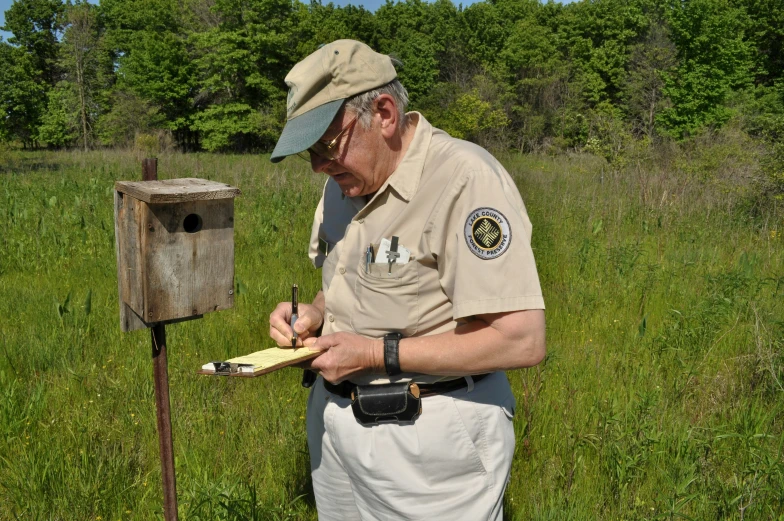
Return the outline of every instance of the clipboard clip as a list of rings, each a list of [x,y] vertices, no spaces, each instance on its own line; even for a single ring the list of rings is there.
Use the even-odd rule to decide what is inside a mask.
[[[223,375],[228,376],[233,374],[237,374],[241,372],[241,368],[246,367],[252,368],[254,366],[251,364],[241,364],[219,361],[215,361],[211,362],[214,367],[214,375]]]

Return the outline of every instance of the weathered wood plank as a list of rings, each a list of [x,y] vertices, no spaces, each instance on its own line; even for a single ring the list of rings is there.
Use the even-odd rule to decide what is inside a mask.
[[[155,322],[175,319],[233,308],[234,261],[234,200],[214,201],[197,201],[175,204],[145,206],[142,229],[142,249],[144,253],[144,308],[143,313],[146,321]],[[198,230],[185,230],[188,216],[199,216]]]
[[[130,200],[132,198],[124,198],[122,194],[116,191],[114,195],[115,239],[117,266],[118,287],[120,315],[120,327],[123,332],[132,331],[149,327],[139,317],[126,303],[130,298],[130,278],[128,274],[128,270],[138,269],[140,253],[136,247],[131,247],[129,253],[128,238],[128,227],[126,199]],[[136,243],[132,238],[131,242]],[[134,213],[132,209],[131,216]]]
[[[115,190],[132,196],[139,200],[152,204],[176,203],[203,200],[214,200],[234,198],[242,194],[238,188],[226,184],[207,180],[192,178],[184,178],[156,181],[144,181],[140,182],[120,181],[115,182]]]

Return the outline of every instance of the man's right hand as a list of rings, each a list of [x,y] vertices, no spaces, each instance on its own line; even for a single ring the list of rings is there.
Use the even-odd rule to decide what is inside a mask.
[[[294,325],[298,336],[296,346],[304,346],[306,339],[313,338],[323,323],[323,305],[319,307],[321,292],[311,305],[300,303],[298,307],[298,318]],[[280,302],[270,315],[270,336],[280,347],[291,347],[293,333],[290,324],[292,309],[291,302]],[[315,340],[311,340],[307,345],[311,345]]]

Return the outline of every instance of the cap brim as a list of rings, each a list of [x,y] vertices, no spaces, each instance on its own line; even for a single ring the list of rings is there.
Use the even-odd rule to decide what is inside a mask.
[[[279,162],[286,157],[306,150],[322,137],[340,109],[343,104],[344,100],[340,99],[323,104],[307,112],[287,121],[270,158],[273,163]]]

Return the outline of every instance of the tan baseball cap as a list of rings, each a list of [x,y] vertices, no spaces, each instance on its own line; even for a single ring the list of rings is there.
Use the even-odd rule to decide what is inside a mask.
[[[295,65],[284,80],[289,88],[287,103],[287,121],[271,156],[271,162],[277,162],[288,156],[307,150],[323,135],[347,98],[383,86],[396,78],[397,74],[389,56],[377,53],[364,43],[352,40],[337,40],[320,48]]]

